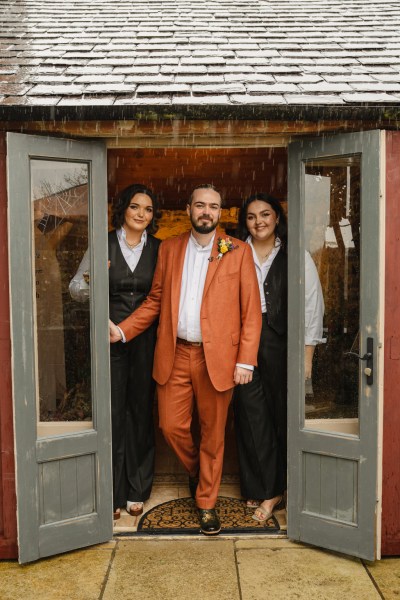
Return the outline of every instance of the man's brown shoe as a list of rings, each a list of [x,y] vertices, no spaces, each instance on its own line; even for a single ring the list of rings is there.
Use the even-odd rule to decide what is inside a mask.
[[[221,528],[220,521],[215,509],[198,509],[199,513],[200,523],[201,532],[206,535],[216,535],[220,532]]]

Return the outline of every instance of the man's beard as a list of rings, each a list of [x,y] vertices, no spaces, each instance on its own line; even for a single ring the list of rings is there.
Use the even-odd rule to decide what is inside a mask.
[[[210,233],[215,230],[218,224],[218,221],[214,222],[211,221],[211,222],[201,225],[197,223],[193,220],[192,216],[190,216],[191,223],[193,227],[196,232],[202,234],[206,234]]]

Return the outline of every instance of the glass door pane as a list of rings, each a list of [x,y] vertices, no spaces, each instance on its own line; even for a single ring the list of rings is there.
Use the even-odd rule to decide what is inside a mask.
[[[69,285],[88,246],[89,186],[89,164],[82,162],[40,159],[30,158],[33,248],[35,283],[35,328],[37,348],[36,362],[37,376],[38,436],[92,428],[90,321],[90,302],[79,303],[71,299]]]
[[[305,270],[305,336],[312,329],[315,318],[315,289],[310,291],[309,270],[316,268],[321,285],[324,305],[323,332],[324,343],[316,344],[312,365],[312,378],[305,381],[305,427],[314,429],[358,435],[359,393],[361,369],[367,366],[356,358],[360,351],[360,234],[360,199],[361,163],[359,155],[313,159],[305,163],[305,247],[306,251]]]

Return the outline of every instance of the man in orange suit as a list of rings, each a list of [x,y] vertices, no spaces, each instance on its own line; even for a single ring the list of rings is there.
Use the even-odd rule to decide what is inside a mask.
[[[144,331],[159,316],[159,323],[153,370],[153,376],[157,384],[160,426],[167,441],[176,453],[189,475],[189,487],[198,507],[201,531],[208,536],[218,534],[221,528],[215,508],[222,472],[226,418],[234,385],[249,383],[252,378],[253,368],[256,364],[261,328],[261,311],[259,290],[250,246],[238,240],[228,238],[217,228],[221,213],[221,196],[212,185],[206,184],[194,189],[186,209],[192,224],[191,231],[163,242],[160,247],[152,288],[144,303],[118,326],[110,322],[110,342],[128,341]],[[200,449],[195,446],[190,432],[194,400],[198,411],[200,427]]]

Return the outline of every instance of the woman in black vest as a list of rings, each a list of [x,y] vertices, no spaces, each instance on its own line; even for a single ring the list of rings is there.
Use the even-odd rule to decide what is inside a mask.
[[[263,316],[261,337],[258,355],[258,367],[254,368],[253,378],[250,383],[236,387],[234,395],[235,422],[242,494],[247,500],[247,505],[257,507],[253,516],[255,520],[263,522],[271,516],[274,509],[281,503],[286,486],[287,414],[287,256],[286,251],[287,233],[286,218],[278,200],[265,194],[255,194],[244,203],[239,216],[239,237],[249,243],[252,249],[259,284]]]
[[[157,322],[146,331],[128,343],[119,342],[110,346],[111,372],[112,452],[113,476],[114,519],[120,518],[120,509],[124,507],[130,515],[137,516],[143,512],[143,502],[149,498],[152,486],[154,466],[154,433],[152,412],[155,385],[152,376],[152,371]],[[151,288],[160,242],[152,234],[156,232],[157,204],[155,196],[151,190],[140,184],[133,184],[122,191],[113,206],[112,215],[112,224],[114,228],[108,235],[109,263],[109,303],[111,320],[117,323],[129,316],[145,299]],[[71,297],[82,301],[89,288],[84,279],[89,266],[89,258],[86,254],[70,286]]]
[[[154,466],[154,432],[152,412],[155,385],[152,376],[152,371],[157,323],[128,343],[119,342],[110,346],[111,364],[111,398],[112,418],[114,511],[118,517],[119,509],[126,506],[127,512],[135,516],[143,513],[143,502],[149,498],[152,486]],[[124,190],[113,207],[112,224],[115,229],[109,233],[109,289],[110,319],[118,324],[132,313],[145,299],[151,288],[160,242],[150,234],[157,232],[155,217],[157,213],[156,199],[151,190],[141,185],[132,185]]]

